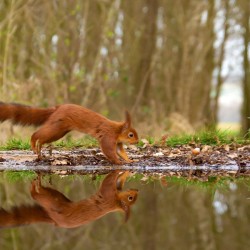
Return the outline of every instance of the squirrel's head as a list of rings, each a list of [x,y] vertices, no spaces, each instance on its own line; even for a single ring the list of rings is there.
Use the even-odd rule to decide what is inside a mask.
[[[122,132],[119,137],[118,140],[120,142],[132,144],[134,144],[138,143],[138,135],[135,129],[131,127],[131,117],[128,111],[126,111],[125,114],[125,119],[126,117],[124,124],[123,122]]]
[[[130,213],[130,206],[131,206],[136,202],[138,194],[138,190],[136,189],[131,189],[126,191],[120,192],[118,194],[118,202],[120,207],[125,213],[125,222],[129,219]]]

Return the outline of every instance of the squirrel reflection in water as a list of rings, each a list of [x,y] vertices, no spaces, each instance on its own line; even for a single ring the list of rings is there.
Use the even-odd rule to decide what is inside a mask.
[[[22,206],[12,208],[10,212],[5,211],[4,209],[0,208],[0,227],[8,227],[24,225],[42,222],[57,225],[55,226],[66,228],[74,228],[98,219],[111,212],[122,211],[125,213],[125,221],[128,220],[130,213],[130,206],[134,204],[137,198],[138,190],[134,189],[130,189],[125,191],[122,191],[124,184],[129,173],[128,171],[122,172],[115,170],[107,175],[103,181],[97,193],[86,199],[76,202],[70,200],[57,190],[42,186],[40,178],[33,181],[31,187],[31,195],[38,204],[31,206],[22,205]]]

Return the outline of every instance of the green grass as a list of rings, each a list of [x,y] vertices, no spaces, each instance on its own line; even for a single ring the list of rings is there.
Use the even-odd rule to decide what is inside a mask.
[[[64,148],[66,149],[82,147],[83,148],[89,148],[96,147],[98,146],[98,142],[93,138],[89,137],[91,136],[87,136],[82,139],[79,139],[75,140],[70,137],[68,139],[64,140],[60,140],[52,144],[56,147]],[[29,140],[24,140],[12,138],[13,139],[9,139],[5,144],[0,145],[0,150],[29,150],[31,149]]]
[[[242,144],[248,143],[250,142],[240,136],[238,132],[234,131],[226,130],[217,130],[211,131],[203,130],[193,134],[186,134],[178,135],[167,137],[166,142],[165,140],[165,145],[172,147],[174,147],[180,145],[184,145],[192,143],[197,144],[213,145],[228,144],[235,142],[235,143]],[[151,137],[146,137],[145,139],[147,140],[150,145],[162,145],[162,141]],[[142,140],[140,140],[138,144],[141,148],[144,144]]]
[[[179,145],[183,145],[192,143],[199,144],[212,145],[229,144],[234,142],[237,143],[242,144],[247,143],[247,140],[239,136],[236,132],[216,130],[217,131],[200,131],[193,135],[188,135],[174,136],[167,139],[166,142],[167,146],[171,146],[171,147]]]
[[[24,140],[12,138],[13,139],[8,140],[4,145],[0,145],[0,150],[29,150],[30,148],[30,142],[28,140]]]
[[[210,145],[216,145],[236,143],[240,144],[244,144],[249,143],[249,140],[243,139],[245,138],[239,136],[237,132],[233,131],[226,130],[204,131],[204,130],[191,135],[183,135],[171,136],[166,139],[165,145],[172,147],[179,145],[183,145],[193,143],[197,144]],[[53,146],[66,149],[77,148],[81,147],[82,148],[86,148],[99,147],[98,141],[89,136],[86,136],[81,139],[73,139],[70,137],[53,143]],[[30,150],[30,144],[29,140],[14,139],[10,139],[4,144],[0,146],[0,150],[12,150],[16,149],[21,150]],[[161,145],[161,141],[156,139],[152,137],[145,137],[150,145]],[[138,144],[139,147],[141,147],[145,144],[140,140]]]

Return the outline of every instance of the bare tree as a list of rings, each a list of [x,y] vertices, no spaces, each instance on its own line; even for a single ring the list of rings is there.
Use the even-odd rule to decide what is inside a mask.
[[[224,9],[225,15],[224,13],[223,31],[224,35],[219,49],[218,50],[218,58],[216,63],[215,64],[215,68],[218,68],[218,72],[216,78],[215,94],[214,97],[211,101],[211,115],[209,121],[209,125],[215,128],[218,122],[218,116],[217,118],[218,108],[218,104],[219,98],[224,80],[222,76],[222,70],[223,64],[225,57],[225,48],[229,35],[229,28],[230,6],[230,2],[226,0],[221,2],[223,3],[222,7],[221,5],[220,8]]]
[[[242,24],[244,32],[243,33],[244,48],[243,53],[243,68],[244,72],[243,83],[243,99],[242,120],[242,132],[248,136],[249,138],[250,136],[249,130],[250,128],[250,65],[249,60],[250,62],[249,55],[250,33],[250,2],[246,0],[245,1],[241,0],[242,12]]]

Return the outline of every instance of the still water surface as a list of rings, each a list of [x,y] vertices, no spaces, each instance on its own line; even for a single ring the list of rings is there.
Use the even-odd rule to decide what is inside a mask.
[[[0,249],[120,249],[189,249],[193,250],[212,249],[232,250],[239,249],[250,249],[250,182],[248,178],[229,179],[217,177],[210,182],[191,182],[183,178],[155,176],[146,176],[137,174],[127,177],[126,172],[112,173],[108,175],[95,176],[89,175],[72,175],[68,176],[50,175],[44,175],[41,179],[41,186],[39,180],[33,181],[33,177],[13,178],[12,174],[0,173]],[[30,223],[31,224],[15,227],[9,225]]]

